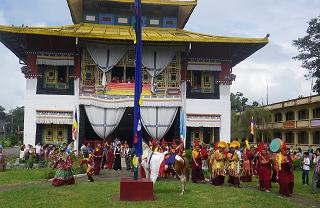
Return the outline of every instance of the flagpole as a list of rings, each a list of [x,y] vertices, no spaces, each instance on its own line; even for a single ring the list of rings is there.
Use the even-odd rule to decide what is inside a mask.
[[[141,4],[141,0],[135,0],[134,4],[135,20],[136,20],[135,25],[135,60],[135,79],[134,84],[135,82],[134,97],[134,113],[133,138],[133,142],[137,159],[137,163],[138,171],[139,172],[140,165],[142,153],[142,144],[141,125],[140,116],[141,118],[140,109],[140,103],[142,87],[142,34],[141,15],[142,17]]]

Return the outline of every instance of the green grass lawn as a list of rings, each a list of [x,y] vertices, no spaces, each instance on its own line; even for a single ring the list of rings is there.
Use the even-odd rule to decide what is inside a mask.
[[[265,207],[269,208],[274,207],[288,207],[292,208],[296,207],[300,207],[293,198],[281,198],[277,196],[278,189],[278,185],[273,184],[272,193],[268,193],[257,191],[257,181],[247,184],[242,184],[243,188],[239,189],[230,187],[226,184],[220,187],[215,187],[208,184],[198,184],[188,183],[186,195],[180,196],[180,183],[177,181],[158,181],[155,185],[154,191],[157,198],[157,201],[139,202],[120,202],[116,196],[119,195],[119,181],[115,181],[107,180],[90,183],[78,180],[74,186],[54,187],[49,183],[36,183],[31,186],[21,184],[21,186],[6,190],[1,190],[1,185],[6,184],[15,184],[44,180],[45,170],[17,170],[0,173],[0,207],[75,207],[173,207],[199,207],[203,208],[211,206],[220,207],[257,207],[261,208]],[[295,186],[294,195],[300,199],[313,200],[319,200],[320,205],[320,194],[312,195],[310,185],[308,187],[301,185],[301,172],[295,173]]]
[[[0,192],[0,204],[6,207],[57,207],[171,207],[207,207],[211,206],[222,207],[257,207],[259,204],[259,208],[268,207],[299,207],[288,199],[283,199],[271,194],[244,189],[237,189],[226,186],[218,187],[214,187],[210,185],[196,184],[188,184],[188,190],[183,197],[179,195],[180,189],[180,185],[177,181],[157,182],[155,186],[156,201],[140,202],[121,202],[113,199],[115,195],[119,194],[119,182],[115,181],[102,181],[93,183],[80,182],[72,186],[58,187],[54,187],[49,184],[45,184],[29,187]]]
[[[8,170],[5,172],[0,172],[0,187],[1,185],[14,184],[18,184],[25,183],[37,180],[42,180],[46,179],[46,175],[49,170],[50,169],[31,169],[33,170],[25,169],[18,169],[14,170]]]

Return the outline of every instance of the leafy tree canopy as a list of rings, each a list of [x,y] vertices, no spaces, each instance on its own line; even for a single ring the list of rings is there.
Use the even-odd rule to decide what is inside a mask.
[[[319,95],[320,93],[320,16],[312,19],[308,22],[307,35],[301,38],[296,39],[298,40],[293,40],[293,46],[294,46],[299,50],[299,54],[296,56],[292,58],[296,60],[302,61],[302,67],[308,70],[308,73],[304,76],[308,79],[313,78],[311,77],[316,78],[313,88],[313,91],[318,93]]]

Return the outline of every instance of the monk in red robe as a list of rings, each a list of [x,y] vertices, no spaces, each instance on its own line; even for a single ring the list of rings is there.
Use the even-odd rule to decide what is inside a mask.
[[[242,160],[243,160],[242,171],[241,181],[244,182],[252,182],[252,176],[254,173],[254,167],[253,163],[254,155],[253,151],[250,148],[250,146],[247,146],[244,152],[243,151]]]
[[[108,169],[112,169],[113,167],[114,156],[113,151],[114,153],[112,146],[110,146],[108,151],[107,154],[107,167]]]
[[[195,146],[193,151],[192,152],[192,182],[194,182],[195,183],[200,181],[204,183],[204,176],[202,170],[202,161],[200,151],[200,147],[199,142],[197,139],[195,142]]]
[[[96,175],[100,174],[101,164],[102,160],[103,152],[101,145],[102,144],[97,144],[96,148],[95,148],[93,153],[94,163],[94,167],[95,173]]]
[[[270,192],[271,178],[271,161],[266,149],[263,149],[258,155],[258,170],[259,182],[259,186],[260,190],[265,190],[266,192]]]
[[[289,150],[286,149],[286,147],[284,148],[282,148],[282,153],[283,157],[281,161],[281,169],[280,169],[278,174],[279,192],[282,196],[289,197],[293,192],[294,184],[293,165],[292,160],[289,153]]]

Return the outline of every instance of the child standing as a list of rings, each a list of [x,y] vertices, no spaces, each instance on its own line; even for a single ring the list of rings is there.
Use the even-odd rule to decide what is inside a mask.
[[[309,154],[308,152],[304,152],[302,164],[303,166],[302,180],[302,184],[307,185],[309,185],[309,177],[310,165],[310,161]]]

